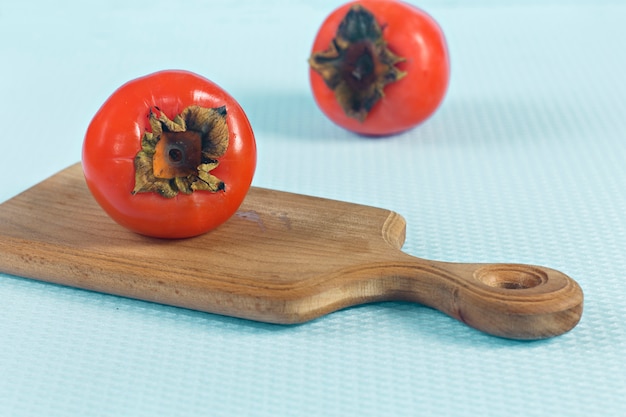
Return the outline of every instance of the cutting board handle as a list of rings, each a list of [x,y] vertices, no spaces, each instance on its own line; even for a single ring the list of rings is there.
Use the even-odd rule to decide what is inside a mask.
[[[540,266],[517,264],[469,264],[432,261],[413,257],[402,253],[398,258],[403,260],[389,264],[385,276],[389,279],[384,290],[390,298],[413,301],[433,307],[475,328],[493,335],[515,339],[541,339],[562,334],[570,330],[579,322],[583,307],[583,292],[575,281],[560,271]]]

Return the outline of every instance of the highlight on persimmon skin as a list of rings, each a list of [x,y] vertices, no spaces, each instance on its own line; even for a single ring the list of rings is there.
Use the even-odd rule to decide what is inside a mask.
[[[343,5],[331,13],[322,24],[314,41],[309,61],[309,74],[312,93],[319,108],[332,121],[339,126],[362,135],[381,136],[396,134],[415,127],[430,117],[442,103],[448,87],[450,74],[450,61],[444,33],[436,21],[421,9],[397,0],[358,0]]]
[[[110,217],[121,225],[136,233],[159,238],[187,238],[205,233],[221,225],[236,212],[250,188],[256,166],[256,144],[254,134],[245,112],[233,97],[216,84],[194,73],[176,70],[165,70],[132,80],[117,89],[105,102],[94,116],[88,128],[83,142],[82,165],[88,187],[97,202]]]

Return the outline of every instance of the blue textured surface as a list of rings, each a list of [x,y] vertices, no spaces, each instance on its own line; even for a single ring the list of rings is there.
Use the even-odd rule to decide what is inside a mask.
[[[34,0],[0,4],[0,113],[2,117],[0,164],[0,202],[79,160],[82,137],[89,120],[108,95],[126,80],[163,68],[183,68],[203,74],[229,90],[245,108],[257,133],[260,158],[255,185],[390,208],[402,214],[408,223],[405,251],[416,256],[453,261],[534,263],[560,269],[575,278],[585,290],[585,311],[580,325],[564,336],[532,343],[503,340],[481,334],[433,310],[409,303],[383,303],[351,308],[297,327],[269,325],[131,300],[0,275],[0,416],[210,415],[215,416],[383,416],[410,415],[497,416],[621,416],[626,414],[626,287],[622,278],[626,267],[626,81],[626,7],[617,1],[564,2],[426,1],[419,4],[438,20],[447,34],[453,64],[453,79],[444,105],[434,117],[415,130],[384,140],[361,139],[332,125],[318,111],[309,93],[306,58],[319,23],[340,1],[192,1],[38,2]]]

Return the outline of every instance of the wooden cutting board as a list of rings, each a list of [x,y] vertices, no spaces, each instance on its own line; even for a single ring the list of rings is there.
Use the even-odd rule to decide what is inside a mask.
[[[114,223],[97,205],[86,188],[80,164],[76,164],[0,205],[0,272],[101,292],[220,314],[273,323],[300,323],[355,304],[387,300],[409,300],[433,307],[475,328],[494,335],[518,339],[539,339],[561,334],[575,327],[582,314],[583,294],[577,283],[562,273],[548,268],[515,264],[462,264],[431,261],[410,256],[400,250],[405,238],[405,221],[400,215],[388,210],[253,187],[237,213],[218,229],[196,238],[172,240],[150,238],[132,233]]]

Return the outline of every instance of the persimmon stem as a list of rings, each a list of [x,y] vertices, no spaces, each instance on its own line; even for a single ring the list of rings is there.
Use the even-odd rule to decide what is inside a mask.
[[[163,132],[160,139],[155,148],[155,153],[153,157],[153,172],[155,177],[160,178],[166,178],[183,177],[194,174],[200,164],[202,155],[201,142],[201,137],[199,133],[192,131],[187,131],[183,132]]]

